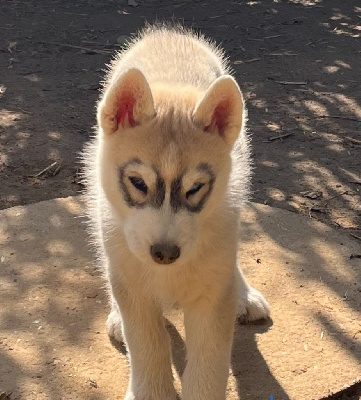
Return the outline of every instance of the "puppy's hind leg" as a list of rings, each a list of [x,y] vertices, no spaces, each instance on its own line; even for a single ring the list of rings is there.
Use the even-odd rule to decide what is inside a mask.
[[[237,277],[238,291],[239,295],[238,306],[237,318],[239,322],[244,323],[255,321],[263,319],[267,319],[270,315],[270,309],[269,305],[267,301],[261,293],[252,287],[248,284],[242,270],[238,266]]]
[[[120,312],[119,307],[114,298],[112,298],[111,303],[111,310],[108,316],[106,324],[107,330],[109,337],[119,343],[123,343],[122,324],[122,320]]]

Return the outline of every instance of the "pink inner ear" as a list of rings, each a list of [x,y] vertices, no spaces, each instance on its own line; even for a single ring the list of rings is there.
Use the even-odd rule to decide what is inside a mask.
[[[204,130],[207,131],[211,131],[216,129],[218,131],[219,135],[223,137],[228,124],[228,120],[230,111],[229,109],[230,105],[230,101],[224,101],[220,103],[219,103],[215,109],[214,110],[211,122],[211,124],[205,127]]]
[[[116,117],[117,119],[118,127],[120,123],[124,128],[127,124],[128,126],[133,127],[137,125],[136,120],[135,122],[133,113],[135,104],[135,99],[133,95],[128,93],[124,94],[123,93],[119,101],[118,109]]]

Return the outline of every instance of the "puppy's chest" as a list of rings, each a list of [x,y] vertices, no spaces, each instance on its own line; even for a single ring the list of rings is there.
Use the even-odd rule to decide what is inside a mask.
[[[160,302],[166,306],[184,306],[189,303],[194,301],[202,295],[206,289],[204,281],[199,272],[196,272],[190,268],[185,268],[181,271],[174,273],[166,271],[163,273],[161,272],[154,274],[152,281],[152,293]]]

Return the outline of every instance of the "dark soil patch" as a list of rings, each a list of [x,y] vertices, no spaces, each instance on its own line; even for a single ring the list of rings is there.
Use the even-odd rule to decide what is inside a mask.
[[[138,7],[128,7],[124,1],[14,1],[4,0],[0,7],[0,29],[1,33],[0,62],[2,92],[0,110],[0,152],[1,191],[0,208],[74,194],[79,191],[77,154],[91,133],[95,122],[94,109],[98,94],[99,82],[103,76],[102,69],[125,38],[149,21],[173,18],[197,29],[221,43],[229,55],[237,78],[245,94],[249,111],[249,130],[253,137],[255,166],[254,200],[301,213],[353,231],[360,229],[361,150],[360,134],[361,116],[359,74],[361,63],[359,45],[361,8],[356,0],[347,2],[298,0],[288,1],[230,1],[206,0],[189,2],[140,1]],[[39,172],[55,161],[59,162],[54,168],[37,177]]]

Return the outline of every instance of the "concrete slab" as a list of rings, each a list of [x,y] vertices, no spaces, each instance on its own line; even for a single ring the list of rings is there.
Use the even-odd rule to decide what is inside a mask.
[[[294,399],[299,400],[320,399],[361,379],[361,259],[349,256],[361,253],[360,242],[344,233],[289,212],[252,203],[243,216],[243,225],[239,255],[247,275],[252,284],[266,295],[272,307],[272,322],[263,325],[237,326],[233,350],[228,399],[268,400],[272,394],[274,400]],[[40,400],[45,399],[123,399],[128,377],[124,349],[115,349],[110,343],[105,332],[105,323],[108,307],[101,280],[95,269],[92,255],[87,247],[84,221],[79,217],[83,211],[82,198],[66,198],[0,211],[0,392],[13,392],[12,399]],[[175,313],[169,316],[169,329],[173,341],[175,377],[185,367],[183,333],[180,314]]]

